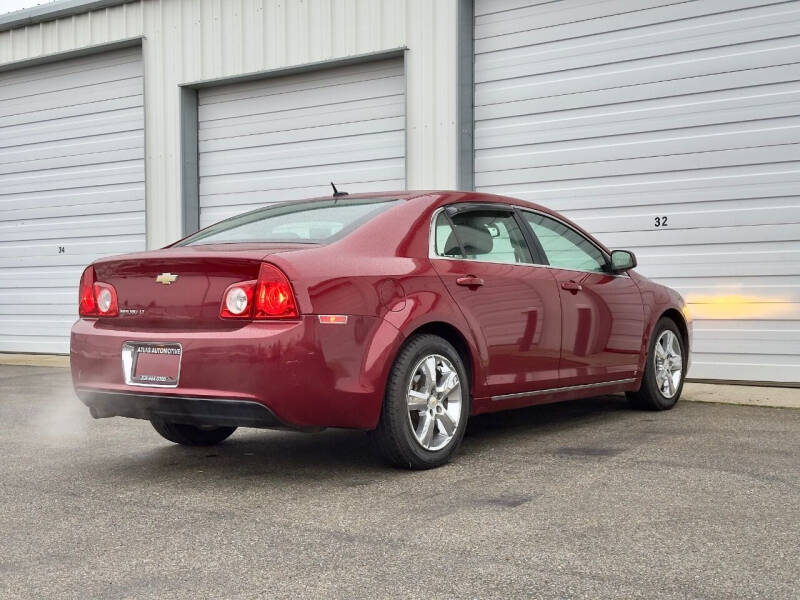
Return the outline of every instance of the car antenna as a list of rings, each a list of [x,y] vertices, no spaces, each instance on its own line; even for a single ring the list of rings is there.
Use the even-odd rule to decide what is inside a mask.
[[[344,191],[340,191],[338,190],[333,182],[330,182],[331,185],[333,189],[333,197],[339,197],[348,195],[348,193]]]

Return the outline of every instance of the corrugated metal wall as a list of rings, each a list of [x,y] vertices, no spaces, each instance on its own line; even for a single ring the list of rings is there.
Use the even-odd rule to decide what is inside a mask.
[[[198,94],[200,227],[204,227],[227,217],[274,202],[307,198],[331,193],[330,181],[349,193],[405,189],[405,116],[404,71],[402,58],[391,58],[261,80],[200,89]]]
[[[69,348],[69,329],[77,317],[77,284],[84,266],[102,256],[145,249],[144,128],[142,65],[140,48],[128,48],[0,74],[0,351],[67,352]]]
[[[475,27],[475,187],[532,200],[564,212],[612,247],[633,249],[639,258],[641,272],[681,291],[696,318],[692,378],[800,382],[800,88],[800,2],[753,0],[541,2],[530,0],[477,0]]]
[[[147,240],[150,248],[171,242],[181,234],[180,84],[357,55],[407,46],[406,66],[407,122],[407,185],[413,188],[456,187],[456,128],[457,0],[312,0],[285,2],[278,0],[145,0],[0,33],[0,65],[143,35],[146,102]]]

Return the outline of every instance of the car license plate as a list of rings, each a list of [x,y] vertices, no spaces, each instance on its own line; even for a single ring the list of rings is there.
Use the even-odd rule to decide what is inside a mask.
[[[124,342],[122,349],[123,374],[127,385],[177,387],[179,378],[182,350],[181,344],[175,343],[162,343]]]

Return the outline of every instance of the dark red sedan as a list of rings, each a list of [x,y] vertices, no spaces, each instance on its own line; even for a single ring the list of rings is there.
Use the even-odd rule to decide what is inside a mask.
[[[367,430],[378,452],[392,464],[424,469],[445,463],[460,444],[469,415],[623,391],[638,408],[669,410],[679,398],[688,362],[692,326],[680,295],[637,274],[634,254],[623,250],[610,251],[571,221],[545,208],[512,198],[466,192],[412,192],[351,195],[276,204],[217,223],[164,249],[98,260],[84,271],[80,285],[80,317],[71,330],[71,364],[75,391],[96,418],[119,416],[148,419],[162,436],[179,444],[198,445],[220,443],[238,427],[283,427],[311,431],[331,426]]]

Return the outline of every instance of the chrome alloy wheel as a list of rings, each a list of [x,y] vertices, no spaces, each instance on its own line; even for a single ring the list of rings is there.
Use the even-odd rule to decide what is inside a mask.
[[[660,393],[666,398],[672,398],[676,393],[680,384],[683,367],[680,342],[674,332],[666,329],[657,339],[654,350],[654,362],[656,383]]]
[[[462,390],[457,371],[451,362],[444,356],[437,354],[431,354],[419,360],[413,369],[407,392],[408,419],[413,434],[420,446],[429,451],[439,450],[447,446],[453,438],[460,422],[462,410]]]

